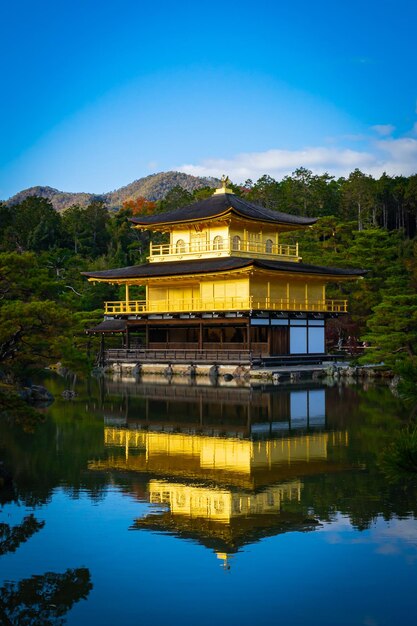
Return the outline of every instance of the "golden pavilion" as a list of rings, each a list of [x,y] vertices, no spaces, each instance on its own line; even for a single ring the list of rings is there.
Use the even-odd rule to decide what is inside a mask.
[[[150,351],[182,350],[194,355],[194,360],[209,361],[212,354],[236,355],[239,362],[251,360],[250,356],[271,357],[278,355],[316,355],[325,353],[325,319],[347,312],[347,301],[326,298],[326,285],[330,282],[354,280],[363,275],[363,271],[310,265],[302,262],[298,247],[281,242],[282,234],[310,227],[318,220],[284,213],[253,204],[236,195],[227,187],[229,180],[223,176],[221,187],[210,197],[187,206],[163,213],[130,218],[134,228],[165,234],[169,239],[169,243],[151,246],[147,264],[102,271],[84,272],[90,281],[125,285],[125,299],[105,303],[105,320],[94,330],[102,335],[122,333],[124,349],[139,348],[143,354]],[[129,292],[138,285],[145,289],[145,298],[138,300],[132,299]]]

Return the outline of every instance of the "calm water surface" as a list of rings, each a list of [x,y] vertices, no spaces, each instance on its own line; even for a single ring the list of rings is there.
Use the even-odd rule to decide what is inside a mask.
[[[388,484],[377,465],[382,452],[408,415],[387,388],[335,387],[322,386],[274,388],[172,384],[159,380],[136,382],[91,379],[76,384],[77,396],[71,402],[60,397],[69,382],[54,376],[45,382],[57,399],[44,413],[44,422],[32,431],[19,426],[0,424],[0,455],[13,477],[13,484],[0,488],[0,624],[27,625],[200,624],[367,625],[417,624],[417,492],[410,487]]]

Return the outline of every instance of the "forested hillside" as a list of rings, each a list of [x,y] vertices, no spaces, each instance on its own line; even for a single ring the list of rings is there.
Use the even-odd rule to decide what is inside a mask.
[[[145,262],[148,251],[150,235],[131,228],[129,218],[134,214],[168,210],[211,195],[213,189],[207,185],[192,192],[176,185],[158,202],[141,196],[124,201],[119,211],[109,211],[103,200],[93,199],[86,206],[74,205],[59,214],[48,198],[29,197],[14,205],[0,204],[0,369],[19,376],[31,366],[62,360],[75,369],[88,366],[87,340],[83,330],[102,318],[102,301],[123,298],[118,288],[103,284],[93,285],[81,277],[80,271],[110,268]],[[332,287],[329,295],[348,296],[350,315],[334,323],[333,332],[345,341],[349,338],[354,344],[365,341],[370,345],[365,357],[374,362],[382,360],[395,368],[417,368],[417,264],[416,260],[417,176],[392,178],[385,175],[376,180],[356,170],[347,179],[335,180],[329,176],[316,176],[306,169],[300,169],[279,183],[265,175],[256,182],[246,181],[244,185],[232,187],[235,192],[254,202],[274,209],[307,216],[323,216],[313,228],[287,235],[288,240],[298,240],[304,261],[323,265],[364,268],[369,271],[363,280]]]

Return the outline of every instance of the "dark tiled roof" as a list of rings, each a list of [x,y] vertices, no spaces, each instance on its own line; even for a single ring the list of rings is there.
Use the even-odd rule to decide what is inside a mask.
[[[366,270],[360,269],[350,269],[319,266],[302,263],[279,261],[260,260],[256,259],[254,264],[256,266],[277,271],[293,272],[315,274],[322,274],[338,276],[362,276],[366,274]]]
[[[212,218],[225,213],[230,210],[242,217],[260,221],[297,226],[308,226],[313,224],[318,220],[315,218],[306,218],[288,214],[266,208],[249,202],[233,194],[215,194],[215,195],[187,206],[163,213],[140,217],[131,218],[131,222],[137,225],[149,226],[150,225],[160,225],[170,223],[181,223],[201,219]]]
[[[101,322],[95,327],[87,331],[88,333],[118,332],[124,332],[126,329],[126,320],[114,319],[108,319],[110,320],[105,320]]]
[[[220,272],[225,272],[246,267],[253,266],[262,269],[288,273],[328,275],[336,277],[349,276],[361,276],[365,274],[365,270],[355,269],[346,269],[325,267],[293,262],[264,260],[239,257],[223,257],[215,259],[209,259],[167,262],[157,262],[134,266],[94,272],[83,272],[82,274],[90,278],[107,279],[147,278],[180,275]]]

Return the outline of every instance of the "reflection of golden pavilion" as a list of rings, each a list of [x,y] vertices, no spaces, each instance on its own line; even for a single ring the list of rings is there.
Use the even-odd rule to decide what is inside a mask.
[[[229,556],[242,546],[265,537],[296,530],[307,531],[316,527],[317,521],[311,518],[303,501],[303,492],[312,477],[347,469],[350,465],[343,461],[349,436],[331,410],[333,405],[328,401],[333,391],[312,386],[306,389],[293,388],[270,392],[260,389],[227,389],[148,385],[141,384],[112,389],[114,398],[123,390],[125,403],[121,412],[114,411],[113,400],[104,406],[105,417],[104,438],[106,457],[89,463],[89,469],[116,472],[133,472],[138,478],[132,482],[132,491],[142,498],[148,498],[153,508],[148,514],[134,522],[133,528],[167,532],[182,538],[190,538],[214,550],[227,570]]]
[[[256,441],[245,439],[214,437],[176,433],[139,431],[113,428],[104,428],[106,446],[124,448],[124,455],[110,453],[106,460],[91,461],[88,468],[99,470],[111,469],[149,473],[164,477],[178,477],[196,480],[214,480],[218,483],[239,486],[249,490],[281,480],[285,481],[298,476],[338,469],[340,465],[327,460],[329,447],[347,446],[347,432],[315,433],[306,435]]]
[[[171,514],[185,516],[192,518],[202,518],[228,524],[234,518],[245,517],[249,515],[255,515],[277,513],[281,510],[281,505],[284,500],[300,500],[301,482],[296,481],[272,486],[258,493],[235,492],[228,489],[213,488],[174,483],[163,481],[151,480],[149,484],[150,503],[155,504],[168,504]]]
[[[150,479],[146,488],[150,503],[158,506],[157,510],[135,521],[133,528],[167,532],[183,538],[191,538],[223,555],[222,560],[228,569],[228,556],[244,545],[268,536],[295,530],[304,531],[312,530],[318,523],[307,516],[300,503],[303,484],[301,477],[344,469],[343,465],[332,461],[332,450],[348,445],[347,432],[320,432],[262,440],[243,439],[174,432],[157,432],[106,427],[104,431],[105,444],[109,453],[106,459],[90,462],[89,468],[96,470],[134,471]]]

